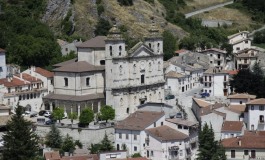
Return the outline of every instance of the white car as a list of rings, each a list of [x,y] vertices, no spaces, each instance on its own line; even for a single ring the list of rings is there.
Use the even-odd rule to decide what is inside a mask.
[[[50,111],[46,111],[44,114],[45,117],[47,117],[51,116],[51,112]]]

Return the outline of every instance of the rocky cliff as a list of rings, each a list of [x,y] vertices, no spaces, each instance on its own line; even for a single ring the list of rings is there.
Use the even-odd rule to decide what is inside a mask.
[[[134,6],[120,6],[116,0],[102,0],[100,4],[104,7],[104,11],[99,17],[97,7],[96,0],[48,0],[46,11],[42,19],[46,23],[57,33],[60,34],[60,23],[66,16],[70,9],[72,12],[72,17],[71,19],[74,24],[75,28],[74,35],[80,35],[86,38],[90,38],[94,36],[95,25],[96,25],[100,17],[108,20],[111,24],[115,18],[117,25],[125,25],[128,29],[129,35],[133,37],[139,38],[146,34],[148,28],[151,23],[151,17],[153,17],[155,21],[158,25],[160,27],[161,31],[166,30],[170,30],[175,36],[179,38],[183,38],[187,34],[184,30],[177,26],[167,22],[164,17],[166,12],[164,6],[156,0],[154,4],[150,4],[143,0],[134,0]]]

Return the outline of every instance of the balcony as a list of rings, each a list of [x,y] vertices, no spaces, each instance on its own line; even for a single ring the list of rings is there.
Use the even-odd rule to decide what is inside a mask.
[[[179,147],[177,146],[172,146],[167,148],[169,149],[167,150],[172,151],[178,151],[179,149]]]

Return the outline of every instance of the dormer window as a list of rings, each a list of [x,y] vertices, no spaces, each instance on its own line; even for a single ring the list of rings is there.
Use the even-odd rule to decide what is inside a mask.
[[[112,56],[112,46],[109,46],[110,56]]]

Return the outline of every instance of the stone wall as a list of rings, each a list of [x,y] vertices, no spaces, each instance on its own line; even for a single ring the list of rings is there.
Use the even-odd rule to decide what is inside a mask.
[[[114,142],[114,128],[112,127],[102,129],[98,129],[78,128],[59,127],[58,127],[61,132],[62,136],[66,136],[66,134],[69,134],[69,136],[73,137],[74,140],[78,140],[83,144],[83,148],[85,148],[89,147],[91,143],[96,144],[94,143],[98,143],[104,138],[105,132],[108,136],[110,141]],[[41,137],[45,137],[46,135],[50,130],[50,126],[46,125],[37,125],[36,130],[37,135],[38,135]]]

